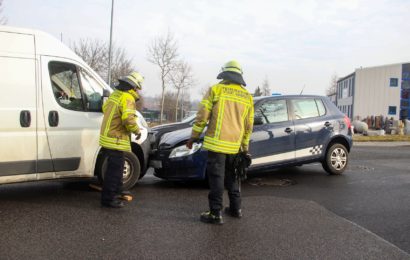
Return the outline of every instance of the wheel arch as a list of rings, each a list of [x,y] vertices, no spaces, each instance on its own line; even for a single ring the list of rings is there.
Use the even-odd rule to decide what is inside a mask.
[[[333,144],[337,143],[342,144],[346,148],[348,152],[350,152],[351,146],[350,146],[348,141],[345,137],[341,136],[335,136],[335,137],[331,139],[327,146],[324,155],[323,153],[323,158],[325,158],[326,153],[327,155],[328,150]]]

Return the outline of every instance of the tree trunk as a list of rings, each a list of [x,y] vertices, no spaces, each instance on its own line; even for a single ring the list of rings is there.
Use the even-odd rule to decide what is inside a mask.
[[[175,115],[175,122],[178,122],[178,109],[179,99],[180,93],[180,89],[178,89],[177,94],[176,102]]]
[[[162,89],[161,104],[160,122],[161,125],[163,121],[163,113],[164,107],[165,91],[165,85],[163,77],[162,79]]]

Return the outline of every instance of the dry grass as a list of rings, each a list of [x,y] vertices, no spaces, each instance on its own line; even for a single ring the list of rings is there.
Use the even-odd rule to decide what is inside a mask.
[[[356,142],[381,142],[408,141],[410,142],[410,135],[395,135],[375,136],[365,136],[357,134],[356,133],[353,137],[353,140]]]

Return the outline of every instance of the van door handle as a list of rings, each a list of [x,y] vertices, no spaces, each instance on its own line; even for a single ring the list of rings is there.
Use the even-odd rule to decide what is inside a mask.
[[[59,116],[57,111],[50,111],[49,114],[48,119],[50,127],[54,127],[58,126],[59,120]]]
[[[331,123],[327,121],[327,123],[326,121],[324,125],[327,127],[330,127],[332,124]]]
[[[21,111],[20,116],[20,123],[21,127],[30,127],[31,123],[31,115],[30,111],[26,110],[22,110],[24,111]]]
[[[288,129],[287,127],[284,131],[287,133],[291,133],[293,130],[292,129],[288,127]]]

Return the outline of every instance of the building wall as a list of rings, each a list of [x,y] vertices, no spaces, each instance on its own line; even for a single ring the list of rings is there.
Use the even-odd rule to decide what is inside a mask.
[[[355,74],[352,74],[337,82],[337,102],[336,102],[338,109],[352,119],[353,117],[353,98],[354,94],[355,78]]]
[[[358,69],[355,72],[355,83],[353,105],[353,117],[359,116],[362,118],[373,115],[381,115],[391,117],[395,119],[399,119],[400,109],[400,95],[401,89],[400,85],[402,73],[402,64],[396,64],[394,65],[388,65],[384,66]],[[389,114],[389,107],[396,107],[396,114]],[[394,82],[397,78],[398,86],[391,86],[391,77]]]

